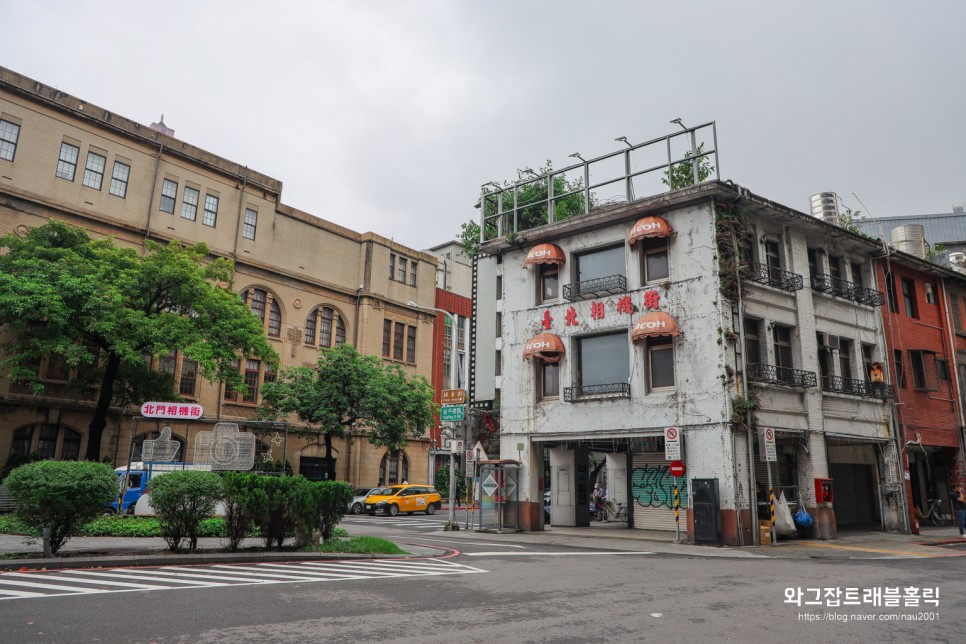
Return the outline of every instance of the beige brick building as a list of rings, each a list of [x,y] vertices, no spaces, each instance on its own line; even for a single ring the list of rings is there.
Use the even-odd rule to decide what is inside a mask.
[[[434,314],[405,305],[408,300],[424,306],[434,305],[436,258],[370,232],[360,233],[282,204],[282,182],[165,134],[164,128],[145,126],[0,67],[0,233],[23,232],[52,218],[84,227],[95,236],[113,235],[119,243],[139,247],[145,239],[208,243],[213,255],[235,260],[234,287],[264,320],[266,333],[281,358],[281,366],[315,364],[320,346],[348,342],[364,352],[401,365],[407,372],[431,377]],[[0,378],[0,464],[12,453],[35,452],[49,458],[77,458],[84,453],[94,394],[67,387],[71,374],[53,364],[42,364],[40,374],[46,390],[36,397]],[[253,358],[239,361],[251,392],[244,397],[202,380],[191,362],[174,355],[153,358],[156,368],[171,371],[181,396],[204,406],[204,418],[191,424],[163,421],[185,445],[184,458],[191,460],[194,434],[217,420],[245,420],[258,404],[257,389],[267,377],[264,363]],[[424,482],[428,477],[429,439],[411,441],[401,454],[389,454],[358,437],[335,440],[336,477],[361,485],[375,485],[378,480]],[[298,438],[281,428],[259,437],[259,451],[277,459],[284,451],[294,470],[313,477],[321,474],[324,449],[321,440]],[[137,409],[120,410],[106,430],[101,454],[119,464],[126,463],[133,434],[136,446],[159,427],[155,421],[132,421]]]

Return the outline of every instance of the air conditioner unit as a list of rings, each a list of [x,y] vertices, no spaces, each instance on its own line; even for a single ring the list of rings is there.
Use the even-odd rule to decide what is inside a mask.
[[[832,350],[838,350],[840,347],[839,337],[825,332],[818,332],[818,339],[820,348]]]

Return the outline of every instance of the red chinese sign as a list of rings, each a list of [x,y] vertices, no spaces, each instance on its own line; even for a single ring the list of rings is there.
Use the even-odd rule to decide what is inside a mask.
[[[542,322],[543,327],[547,330],[550,330],[552,326],[552,318],[550,314],[549,310],[545,310]]]
[[[576,312],[573,306],[569,306],[566,312],[566,316],[565,321],[566,326],[575,326],[579,323],[576,316]]]
[[[142,416],[148,418],[193,420],[200,419],[203,415],[204,411],[202,405],[168,402],[146,402],[141,405],[140,411]]]
[[[650,290],[643,293],[643,310],[658,310],[660,306],[660,293],[656,290]],[[635,310],[631,295],[622,295],[617,299],[616,308],[617,313],[633,314]],[[594,320],[601,320],[605,318],[606,312],[605,302],[597,300],[590,303],[590,318]],[[565,313],[565,326],[579,326],[577,312],[573,306],[569,306]],[[545,330],[552,330],[553,318],[548,310],[544,310],[541,324]]]

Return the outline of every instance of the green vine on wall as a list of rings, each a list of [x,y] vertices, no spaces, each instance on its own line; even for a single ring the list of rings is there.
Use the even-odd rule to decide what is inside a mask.
[[[750,275],[750,267],[741,265],[741,257],[750,255],[752,239],[752,229],[747,217],[742,210],[735,205],[715,203],[716,242],[720,285],[720,292],[730,301],[736,301],[738,297],[739,279]]]

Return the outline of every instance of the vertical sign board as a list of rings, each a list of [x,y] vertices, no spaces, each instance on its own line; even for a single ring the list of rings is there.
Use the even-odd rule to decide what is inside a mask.
[[[761,445],[762,449],[761,452],[762,460],[768,462],[777,462],[777,452],[775,438],[775,432],[773,428],[763,428],[761,435],[762,439]]]
[[[681,460],[681,449],[680,432],[677,428],[669,427],[664,430],[665,460],[676,461]]]

